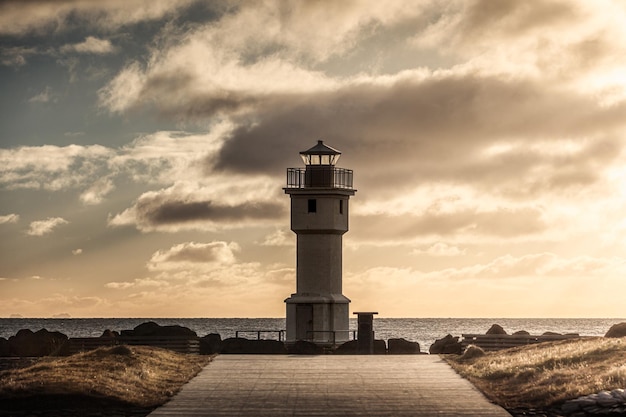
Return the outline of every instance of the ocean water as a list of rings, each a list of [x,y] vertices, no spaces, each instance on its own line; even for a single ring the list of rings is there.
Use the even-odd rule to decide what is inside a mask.
[[[500,324],[509,334],[524,329],[534,335],[549,331],[561,333],[577,333],[583,336],[603,336],[614,323],[626,322],[626,319],[591,319],[587,318],[575,319],[550,319],[472,318],[379,318],[375,317],[373,322],[376,339],[402,338],[419,342],[423,351],[427,351],[434,341],[448,334],[455,336],[472,333],[484,334],[494,323]],[[144,322],[153,321],[161,325],[180,325],[193,329],[200,337],[212,333],[219,333],[223,339],[235,336],[235,331],[278,330],[285,329],[285,318],[94,318],[74,319],[2,318],[0,322],[0,337],[9,338],[21,329],[59,331],[70,337],[98,337],[107,329],[119,331],[133,328]],[[357,326],[356,319],[350,318],[350,330],[356,330]],[[276,334],[266,333],[262,337],[267,338],[277,338]],[[255,338],[257,333],[248,333],[242,337]]]

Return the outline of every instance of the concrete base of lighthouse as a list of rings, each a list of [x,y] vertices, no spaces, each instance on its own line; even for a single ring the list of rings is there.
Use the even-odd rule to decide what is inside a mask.
[[[306,294],[292,294],[286,301],[286,344],[292,344],[299,340],[309,341],[319,345],[330,346],[341,344],[349,340],[349,299],[341,294],[318,295]]]

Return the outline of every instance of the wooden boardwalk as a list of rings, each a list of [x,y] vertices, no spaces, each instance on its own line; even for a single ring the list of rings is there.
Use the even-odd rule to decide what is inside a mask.
[[[504,409],[492,404],[467,381],[460,377],[436,355],[392,355],[352,356],[330,355],[308,356],[266,355],[221,355],[183,388],[171,401],[151,413],[150,417],[213,416],[428,416],[442,416],[511,417]]]

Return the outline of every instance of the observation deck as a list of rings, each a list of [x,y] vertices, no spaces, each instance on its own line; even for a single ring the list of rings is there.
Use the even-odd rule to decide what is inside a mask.
[[[310,165],[305,168],[287,168],[287,189],[327,188],[334,189],[353,190],[353,171],[349,169],[339,168],[327,165],[315,166]]]

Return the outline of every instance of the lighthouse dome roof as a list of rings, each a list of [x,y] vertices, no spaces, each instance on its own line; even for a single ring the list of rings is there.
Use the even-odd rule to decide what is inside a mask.
[[[300,152],[301,155],[341,155],[341,152],[329,146],[324,144],[322,140],[318,140],[317,144],[311,148],[305,151]]]

